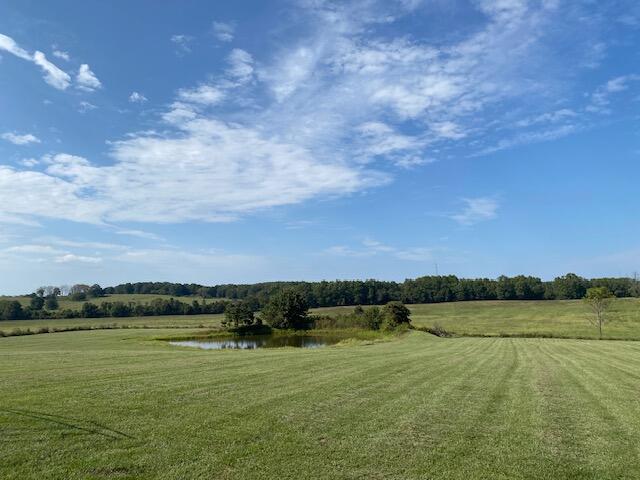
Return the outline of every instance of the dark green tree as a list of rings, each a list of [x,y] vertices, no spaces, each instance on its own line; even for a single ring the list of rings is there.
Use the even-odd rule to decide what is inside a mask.
[[[57,310],[59,307],[59,303],[57,297],[58,296],[51,294],[53,295],[48,295],[45,299],[45,303],[44,305],[47,310]]]
[[[41,296],[33,296],[30,301],[30,305],[33,310],[42,310],[42,307],[43,309],[45,303],[45,299]]]
[[[303,295],[299,292],[295,290],[284,290],[273,295],[262,311],[262,319],[272,327],[281,329],[298,328],[306,327],[308,314],[308,305]]]
[[[402,325],[410,325],[410,311],[402,302],[392,301],[386,304],[383,309],[383,313],[387,326],[392,329]]]
[[[249,326],[255,323],[254,311],[249,303],[244,301],[229,304],[225,310],[225,318],[223,322],[224,326],[236,328],[240,326]]]
[[[95,284],[90,287],[89,288],[88,292],[87,292],[90,297],[97,298],[102,297],[104,296],[104,292],[101,286],[97,284]]]

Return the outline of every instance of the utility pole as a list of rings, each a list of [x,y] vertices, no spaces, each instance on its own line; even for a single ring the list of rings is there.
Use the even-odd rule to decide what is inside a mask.
[[[439,276],[438,268],[438,264],[439,263],[435,262],[435,275],[438,276]]]

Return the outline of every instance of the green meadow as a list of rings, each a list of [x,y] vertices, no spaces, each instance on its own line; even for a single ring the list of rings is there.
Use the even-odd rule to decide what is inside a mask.
[[[640,474],[640,418],[637,414],[640,379],[640,342],[503,338],[440,338],[414,331],[380,342],[357,342],[312,350],[288,348],[247,351],[207,351],[171,346],[152,337],[175,334],[175,330],[108,330],[0,338],[0,359],[3,373],[0,388],[0,479],[67,479],[326,478],[459,479],[482,478],[558,478],[595,479],[638,478]]]
[[[373,333],[366,338],[315,349],[288,348],[210,351],[170,345],[160,338],[200,335],[210,328],[198,328],[201,323],[218,326],[221,316],[211,315],[204,323],[202,316],[124,318],[116,320],[144,328],[83,331],[0,338],[0,479],[371,479],[605,479],[640,478],[640,420],[638,398],[640,384],[640,342],[580,339],[473,337],[440,338],[421,331],[392,334]],[[420,328],[436,323],[456,333],[484,335],[551,332],[557,335],[594,336],[582,302],[473,302],[412,306],[413,323]],[[614,303],[605,333],[611,337],[640,338],[639,301],[619,300]],[[3,322],[1,328],[26,328],[44,320]],[[107,323],[112,319],[74,320],[47,321]]]

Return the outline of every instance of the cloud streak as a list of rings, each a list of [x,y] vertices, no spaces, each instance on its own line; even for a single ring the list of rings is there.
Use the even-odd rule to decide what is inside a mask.
[[[45,54],[40,51],[36,51],[32,54],[18,45],[12,38],[0,33],[0,51],[5,51],[21,59],[31,62],[40,67],[44,75],[44,81],[56,89],[65,90],[71,85],[71,77],[46,58]]]

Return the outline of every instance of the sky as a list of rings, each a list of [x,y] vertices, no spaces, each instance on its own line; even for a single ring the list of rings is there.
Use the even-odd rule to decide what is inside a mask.
[[[41,285],[159,281],[211,284],[267,281],[371,278],[398,280],[437,273],[471,277],[526,274],[548,279],[571,271],[586,276],[627,276],[640,269],[640,5],[637,1],[549,0],[316,0],[137,2],[4,0],[0,5],[0,294],[28,293]]]

